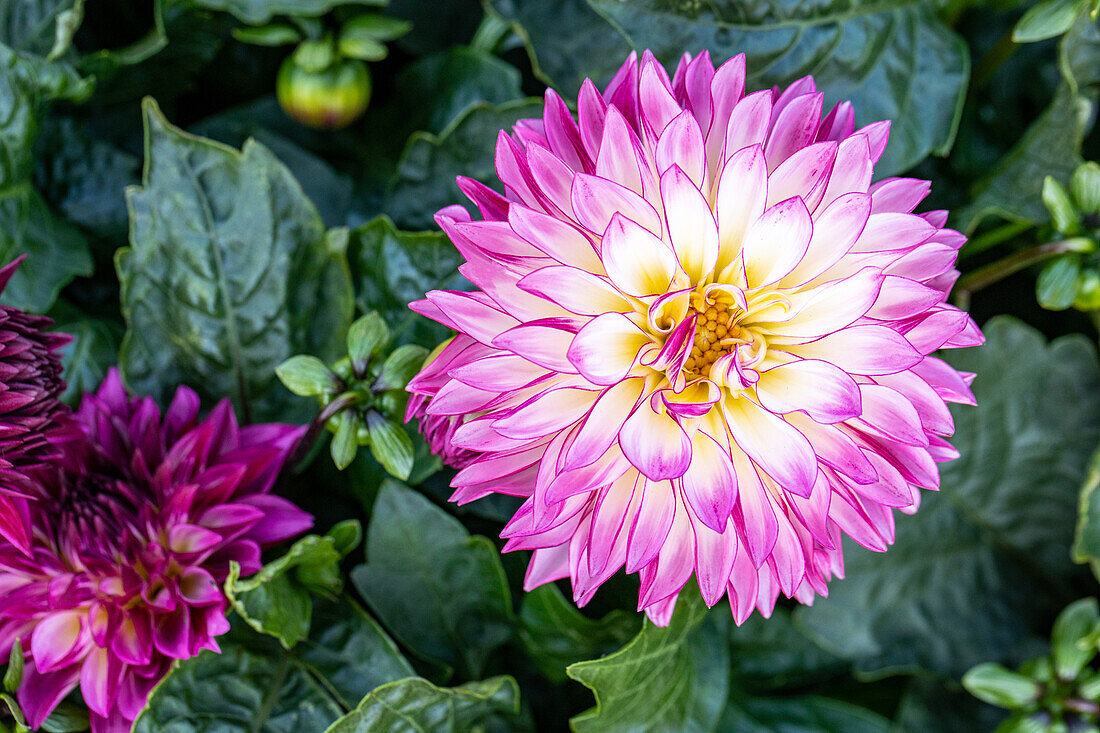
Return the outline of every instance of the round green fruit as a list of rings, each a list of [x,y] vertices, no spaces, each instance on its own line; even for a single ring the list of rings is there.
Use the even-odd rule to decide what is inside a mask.
[[[365,64],[358,60],[348,59],[339,60],[321,71],[310,71],[296,64],[292,55],[285,60],[278,74],[276,90],[279,103],[289,116],[305,125],[319,129],[337,129],[345,127],[362,115],[368,105],[371,93],[371,79]]]

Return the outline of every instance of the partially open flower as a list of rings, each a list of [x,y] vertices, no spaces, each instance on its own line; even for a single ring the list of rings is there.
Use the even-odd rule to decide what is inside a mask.
[[[18,698],[31,726],[37,728],[63,697],[78,685],[92,713],[93,732],[128,731],[150,692],[175,660],[191,658],[204,649],[219,650],[215,638],[229,629],[222,585],[232,560],[240,564],[242,576],[260,570],[260,548],[296,535],[311,525],[311,518],[288,501],[269,493],[286,457],[300,436],[301,429],[276,423],[239,427],[227,400],[221,403],[203,420],[198,420],[199,402],[197,394],[181,386],[163,419],[152,399],[130,397],[113,369],[95,395],[88,394],[75,417],[84,435],[62,446],[64,455],[36,473],[29,510],[32,529],[30,557],[9,542],[0,542],[0,655],[6,656],[17,638],[28,656]]]
[[[56,455],[56,442],[65,438],[68,433],[63,419],[67,409],[58,399],[64,388],[61,363],[57,350],[71,340],[68,336],[44,331],[53,323],[49,318],[30,314],[13,307],[0,305],[0,536],[27,553],[30,547],[29,518],[22,495],[25,491],[25,474]],[[4,289],[25,256],[21,257],[0,269],[0,292]]]
[[[916,511],[920,488],[938,488],[937,463],[957,455],[944,438],[954,430],[945,402],[972,402],[968,378],[930,354],[938,349],[977,345],[983,338],[967,314],[945,303],[962,234],[943,228],[947,212],[910,213],[930,190],[927,181],[891,178],[872,184],[872,168],[887,144],[888,122],[854,129],[853,108],[842,102],[822,117],[823,96],[808,76],[784,89],[744,94],[745,58],[736,57],[715,70],[707,54],[682,59],[673,79],[648,52],[639,63],[632,54],[604,92],[585,82],[573,117],[563,100],[548,90],[543,119],[521,121],[498,141],[495,163],[505,195],[471,180],[459,181],[484,218],[475,222],[460,205],[439,211],[437,220],[467,260],[460,270],[480,291],[431,293],[413,309],[460,332],[408,389],[430,399],[425,413],[455,421],[450,448],[477,452],[453,480],[455,502],[471,501],[496,491],[526,498],[504,531],[508,550],[533,549],[527,588],[568,576],[581,605],[620,567],[641,575],[639,604],[656,623],[668,623],[677,594],[694,574],[708,606],[727,594],[738,623],[757,608],[769,615],[780,593],[808,603],[842,570],[841,535],[882,551],[894,540],[894,510]]]

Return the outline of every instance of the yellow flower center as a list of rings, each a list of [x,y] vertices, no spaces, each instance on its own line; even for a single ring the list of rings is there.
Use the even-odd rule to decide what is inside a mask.
[[[745,324],[746,317],[750,315],[737,304],[721,296],[712,303],[698,293],[693,293],[690,308],[696,315],[696,328],[691,352],[684,364],[684,369],[689,378],[708,377],[712,367],[718,359],[740,348],[739,360],[743,367],[754,367],[762,361],[767,349],[766,341],[761,333]]]

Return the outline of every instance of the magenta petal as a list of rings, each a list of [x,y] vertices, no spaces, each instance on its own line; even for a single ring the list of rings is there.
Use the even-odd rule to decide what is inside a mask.
[[[247,532],[246,536],[263,545],[270,545],[296,536],[313,527],[313,517],[286,499],[272,495],[263,494],[246,497],[240,502],[261,509],[265,514],[264,519]]]
[[[53,710],[77,685],[80,679],[81,667],[77,663],[51,673],[42,673],[37,670],[33,660],[28,660],[25,664],[22,683],[15,694],[29,725],[33,728],[38,729]]]

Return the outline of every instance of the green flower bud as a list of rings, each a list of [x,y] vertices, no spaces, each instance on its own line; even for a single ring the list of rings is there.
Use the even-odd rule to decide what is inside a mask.
[[[369,103],[371,92],[371,79],[365,64],[358,60],[348,59],[339,60],[320,71],[312,71],[302,67],[296,60],[296,53],[284,61],[278,75],[276,88],[278,101],[289,116],[305,125],[320,129],[337,129],[347,126],[362,115]]]

